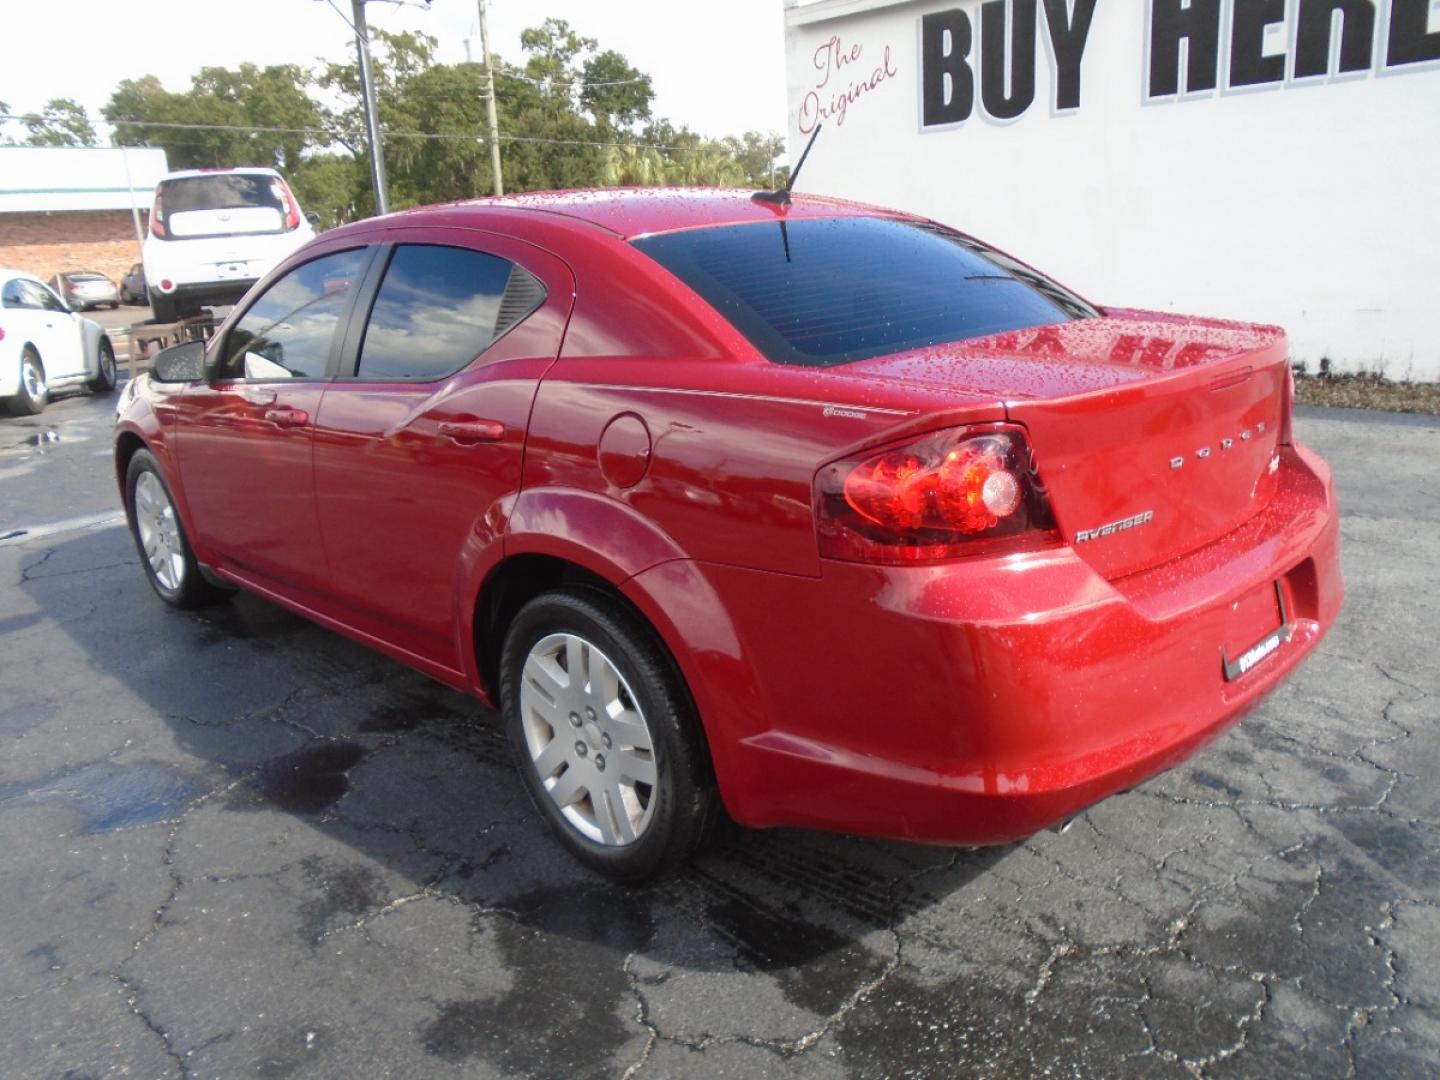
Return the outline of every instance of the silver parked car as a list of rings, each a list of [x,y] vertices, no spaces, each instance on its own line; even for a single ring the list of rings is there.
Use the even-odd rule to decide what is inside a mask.
[[[120,301],[119,288],[105,275],[97,271],[81,270],[58,273],[51,280],[51,287],[63,298],[72,311],[82,311],[106,305],[113,309],[118,308]]]

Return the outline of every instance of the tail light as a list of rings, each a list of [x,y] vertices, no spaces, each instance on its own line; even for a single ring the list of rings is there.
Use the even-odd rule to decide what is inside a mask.
[[[149,228],[152,235],[161,238],[167,238],[168,234],[165,223],[161,192],[157,189],[149,220]]]
[[[1283,397],[1278,438],[1279,445],[1288,446],[1292,444],[1293,438],[1293,410],[1296,393],[1294,370],[1287,363],[1286,374],[1286,384]]]
[[[3,327],[0,327],[0,341],[3,341],[5,337],[5,331]]]
[[[289,231],[299,227],[301,218],[297,203],[287,186],[282,180],[275,180],[272,186],[272,193],[281,201],[285,214],[285,229]]]
[[[817,529],[822,556],[843,560],[895,564],[934,563],[970,555],[1045,546],[1060,542],[1048,503],[1035,471],[1022,429],[995,424],[987,427],[951,429],[826,465],[816,478]]]

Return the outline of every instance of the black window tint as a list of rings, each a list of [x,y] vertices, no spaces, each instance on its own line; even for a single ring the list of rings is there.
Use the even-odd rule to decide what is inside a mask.
[[[362,248],[324,256],[301,265],[273,284],[248,310],[228,335],[220,377],[254,379],[317,378],[326,375],[333,336],[350,294],[366,264],[367,254]]]
[[[283,211],[284,206],[277,178],[265,174],[222,173],[212,175],[161,181],[159,201],[164,215],[195,211],[265,207]]]
[[[361,348],[357,375],[369,379],[435,379],[450,375],[470,363],[499,336],[539,305],[545,295],[537,280],[507,260],[473,250],[441,246],[403,245],[396,247],[373,305]]]
[[[1094,315],[1094,310],[1058,285],[975,241],[935,225],[893,219],[856,217],[710,227],[640,238],[634,245],[678,276],[721,313],[769,359],[780,363],[822,366]]]

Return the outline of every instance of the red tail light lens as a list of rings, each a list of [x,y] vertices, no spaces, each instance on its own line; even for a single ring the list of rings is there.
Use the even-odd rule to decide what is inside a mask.
[[[300,213],[298,205],[288,187],[283,181],[277,180],[272,184],[272,193],[281,201],[285,214],[285,227],[287,231],[297,228],[300,223]]]
[[[0,327],[0,341],[3,341],[5,337],[5,331],[3,327]]]
[[[1022,429],[995,424],[984,428],[953,429],[828,465],[817,476],[817,522],[822,556],[853,561],[908,564],[944,561],[968,555],[1049,545],[1059,541],[1049,506],[1036,475]]]
[[[167,238],[167,230],[165,224],[161,193],[157,190],[149,219],[149,228],[152,235],[162,238]]]

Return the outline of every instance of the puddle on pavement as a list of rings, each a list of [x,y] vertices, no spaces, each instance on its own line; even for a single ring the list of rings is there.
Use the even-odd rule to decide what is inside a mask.
[[[862,944],[830,928],[802,918],[798,912],[783,914],[747,901],[727,900],[707,906],[706,921],[735,948],[740,966],[772,975],[789,1002],[820,1015],[828,1015],[840,1007],[865,981],[881,973],[887,960]]]
[[[432,720],[454,720],[458,715],[454,708],[433,694],[421,692],[405,692],[394,700],[376,709],[358,724],[357,730],[366,733],[389,733],[410,731]]]
[[[650,898],[645,892],[609,886],[544,888],[502,901],[497,915],[480,919],[481,931],[493,933],[504,965],[514,977],[510,991],[494,998],[452,1000],[436,1004],[435,1015],[421,1026],[419,1034],[426,1053],[456,1065],[480,1058],[507,1075],[572,1077],[599,1075],[594,1063],[606,1060],[633,1037],[621,1015],[621,1004],[630,992],[624,957],[649,947],[654,931]],[[565,1004],[565,1023],[536,1025],[535,1017],[553,1015],[557,1001]]]
[[[158,761],[124,765],[101,761],[63,769],[37,781],[15,781],[0,786],[0,811],[58,801],[68,804],[86,817],[82,832],[95,833],[148,824],[177,817],[188,803],[205,793],[209,786],[200,778]]]
[[[54,445],[61,441],[61,435],[57,430],[50,428],[33,432],[16,441],[3,444],[3,449],[21,451],[36,448],[46,448]]]
[[[255,809],[259,803],[297,814],[319,814],[337,802],[350,788],[348,773],[365,755],[365,748],[349,743],[333,743],[310,747],[272,759],[264,764],[247,785],[249,798],[242,796],[230,804],[230,809]]]

